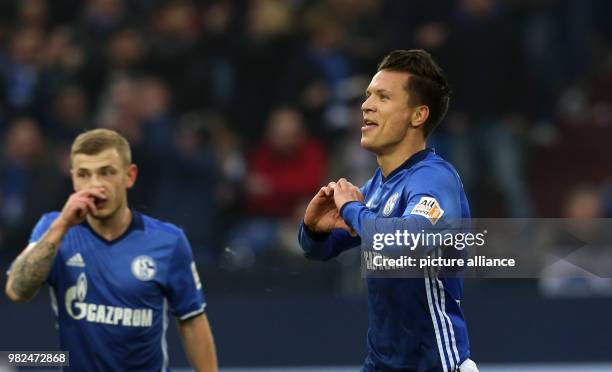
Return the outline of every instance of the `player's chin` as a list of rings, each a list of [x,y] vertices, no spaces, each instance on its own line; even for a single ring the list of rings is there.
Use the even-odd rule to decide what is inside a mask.
[[[364,135],[362,135],[360,142],[361,147],[367,150],[371,151],[375,149],[375,145],[374,145],[372,140],[368,138]]]
[[[106,207],[99,208],[92,212],[91,214],[94,218],[102,220],[109,218],[112,214],[112,212],[109,208],[105,206]]]

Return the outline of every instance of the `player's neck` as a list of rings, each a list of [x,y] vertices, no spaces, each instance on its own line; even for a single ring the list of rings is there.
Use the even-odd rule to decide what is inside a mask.
[[[97,219],[87,215],[87,221],[91,228],[99,235],[108,241],[112,241],[122,235],[130,226],[132,219],[132,211],[126,206],[122,207],[114,215],[106,219]]]
[[[397,145],[390,151],[383,153],[377,155],[377,161],[384,177],[386,177],[416,153],[425,149],[427,145],[425,141],[420,140],[418,141],[409,141],[403,142]]]

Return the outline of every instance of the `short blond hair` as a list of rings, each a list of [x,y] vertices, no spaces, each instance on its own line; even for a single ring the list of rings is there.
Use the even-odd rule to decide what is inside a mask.
[[[132,162],[131,149],[128,141],[121,135],[115,131],[107,129],[93,129],[80,134],[76,138],[72,144],[71,149],[71,163],[74,159],[75,155],[80,154],[91,155],[95,155],[107,149],[116,149],[119,155],[126,166],[130,165]]]

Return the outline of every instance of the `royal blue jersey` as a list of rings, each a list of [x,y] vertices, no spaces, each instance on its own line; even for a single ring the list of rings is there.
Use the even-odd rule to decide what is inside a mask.
[[[132,221],[127,231],[115,240],[108,241],[94,232],[86,221],[69,229],[63,239],[47,280],[51,288],[52,307],[55,313],[59,328],[61,349],[70,351],[70,367],[65,367],[65,371],[168,371],[168,359],[165,335],[168,325],[168,312],[183,320],[204,312],[205,304],[200,281],[192,256],[191,248],[183,231],[174,225],[134,212]],[[38,241],[60,213],[54,212],[44,215],[33,230],[30,243]]]
[[[459,277],[439,277],[434,274],[418,278],[368,278],[368,295],[369,325],[367,337],[368,354],[364,363],[363,371],[440,371],[449,372],[458,370],[458,366],[470,356],[467,328],[460,305],[463,291],[463,279]],[[299,241],[308,258],[326,260],[336,256],[343,251],[360,245],[362,240],[371,242],[374,234],[401,231],[418,232],[429,229],[441,219],[468,219],[470,215],[468,203],[459,177],[454,168],[431,149],[426,149],[415,154],[385,178],[379,168],[375,174],[361,189],[366,203],[350,202],[342,207],[340,213],[345,222],[357,232],[358,237],[352,237],[345,230],[337,229],[328,234],[317,234],[310,231],[302,224],[299,234]]]

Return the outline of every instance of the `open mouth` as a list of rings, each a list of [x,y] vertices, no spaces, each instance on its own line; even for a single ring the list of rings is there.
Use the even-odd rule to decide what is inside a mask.
[[[362,128],[361,126],[362,131],[364,131],[372,129],[378,126],[379,125],[375,122],[368,119],[364,119],[363,124]]]
[[[107,201],[106,199],[94,198],[94,203],[96,207],[96,209],[103,209],[106,205]]]

